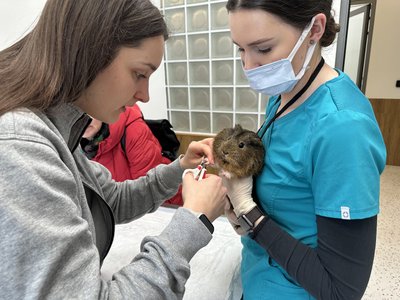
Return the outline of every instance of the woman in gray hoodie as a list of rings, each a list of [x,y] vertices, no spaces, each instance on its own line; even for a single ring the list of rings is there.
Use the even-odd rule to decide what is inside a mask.
[[[100,277],[100,267],[112,243],[115,223],[129,222],[157,209],[161,203],[175,194],[182,179],[183,170],[195,167],[204,155],[213,163],[211,151],[212,139],[191,143],[185,155],[168,165],[159,165],[145,176],[133,181],[114,182],[106,168],[86,158],[79,148],[79,141],[90,120],[88,115],[107,123],[115,122],[121,112],[138,101],[147,102],[149,77],[161,64],[164,42],[168,36],[165,23],[158,9],[147,0],[48,0],[40,18],[33,30],[18,42],[0,53],[0,251],[0,299],[179,299],[183,297],[186,281],[190,274],[189,261],[197,251],[206,245],[212,237],[212,222],[223,212],[226,192],[219,177],[211,175],[199,182],[190,175],[185,176],[183,182],[184,207],[178,209],[171,221],[159,236],[147,237],[143,240],[140,253],[131,263],[114,275],[113,280],[106,282]]]

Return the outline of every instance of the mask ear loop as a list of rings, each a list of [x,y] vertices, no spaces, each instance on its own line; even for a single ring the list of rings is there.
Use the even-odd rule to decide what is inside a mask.
[[[311,21],[304,30],[295,46],[292,51],[289,55],[288,58],[291,62],[293,59],[298,50],[303,43],[308,34],[311,30],[315,20],[314,16]],[[314,40],[312,44],[310,40],[310,42],[311,46],[308,48],[305,60],[303,65],[300,71],[297,73],[296,78],[297,79],[302,77],[307,69],[309,62],[310,62],[316,46],[316,44]]]
[[[303,43],[309,32],[310,32],[315,20],[315,17],[313,17],[309,24],[306,27],[303,31],[299,39],[289,55],[288,58],[291,61]]]

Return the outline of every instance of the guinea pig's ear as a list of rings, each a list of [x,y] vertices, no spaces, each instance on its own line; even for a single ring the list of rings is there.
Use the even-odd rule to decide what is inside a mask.
[[[235,131],[234,132],[234,128],[225,128],[224,131],[224,135],[227,139],[229,136],[229,138],[233,135]]]
[[[240,124],[236,124],[234,128],[234,131],[243,131],[243,129]]]
[[[257,137],[252,137],[250,140],[249,144],[253,146],[259,147],[258,146],[264,147],[263,146],[262,141]]]
[[[233,131],[233,129],[231,128],[226,128],[222,130],[221,133],[221,138],[222,136],[226,138],[227,137],[231,136]]]

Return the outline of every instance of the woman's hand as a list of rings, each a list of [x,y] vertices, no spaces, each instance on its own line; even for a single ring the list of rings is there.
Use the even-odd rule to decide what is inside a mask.
[[[203,157],[206,157],[208,161],[211,165],[214,164],[214,159],[212,154],[212,150],[213,138],[207,138],[200,141],[194,141],[190,143],[186,152],[184,156],[180,160],[180,164],[182,169],[191,169],[197,167],[201,162]]]
[[[204,213],[212,223],[217,218],[224,213],[224,209],[226,205],[226,188],[223,186],[221,177],[214,175],[208,175],[200,181],[195,180],[192,173],[187,173],[183,179],[182,197],[184,201],[183,207],[187,208],[195,212]]]
[[[221,176],[224,185],[227,189],[228,196],[233,208],[233,210],[237,217],[247,213],[257,205],[253,200],[252,196],[253,180],[252,176],[241,178],[236,178],[236,177],[229,179],[222,175]]]

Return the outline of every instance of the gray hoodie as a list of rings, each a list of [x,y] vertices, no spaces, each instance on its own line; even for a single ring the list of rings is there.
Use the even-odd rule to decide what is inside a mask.
[[[142,241],[141,252],[131,263],[114,275],[109,283],[101,279],[100,270],[101,264],[111,245],[114,232],[114,223],[129,222],[147,213],[155,211],[162,202],[175,194],[181,181],[182,171],[178,161],[155,168],[139,179],[120,183],[113,181],[107,169],[95,162],[87,160],[78,145],[82,133],[88,122],[88,117],[72,104],[63,104],[50,110],[45,114],[22,109],[4,114],[0,118],[0,248],[0,299],[182,299],[184,292],[184,286],[190,274],[189,261],[199,249],[207,245],[211,238],[209,231],[191,212],[183,208],[179,208],[169,224],[159,236],[147,237]]]

